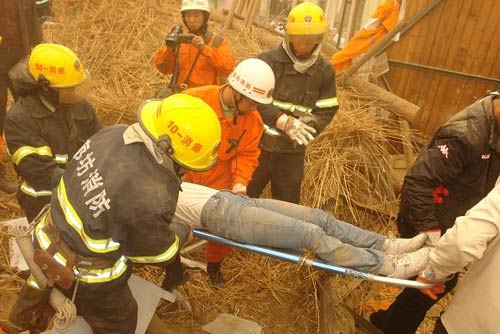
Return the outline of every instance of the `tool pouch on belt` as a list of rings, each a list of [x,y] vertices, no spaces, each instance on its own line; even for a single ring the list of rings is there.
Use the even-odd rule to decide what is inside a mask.
[[[72,269],[75,262],[76,255],[72,251],[68,252],[69,249],[60,238],[58,231],[52,223],[50,212],[49,210],[45,218],[47,224],[43,227],[43,231],[48,235],[51,241],[50,246],[45,250],[37,249],[35,250],[34,259],[35,263],[40,267],[49,280],[50,285],[56,284],[62,288],[67,289],[71,288],[74,280],[74,274]],[[53,256],[58,252],[66,258],[67,262],[66,266],[63,265],[56,261]]]

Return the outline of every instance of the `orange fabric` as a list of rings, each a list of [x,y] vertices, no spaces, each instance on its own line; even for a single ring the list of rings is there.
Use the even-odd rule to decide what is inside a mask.
[[[232,117],[228,119],[224,118],[220,100],[220,92],[224,86],[207,86],[184,90],[183,93],[198,97],[200,98],[212,107],[218,116],[221,126],[221,143],[218,149],[218,161],[215,167],[205,172],[188,172],[185,177],[186,181],[203,185],[217,189],[231,189],[237,182],[247,186],[258,163],[258,159],[260,154],[259,144],[263,131],[263,122],[259,113],[255,110],[238,116],[236,125],[233,124]],[[246,131],[241,139],[237,148],[226,154],[226,152],[230,146],[229,139],[238,140],[241,136],[245,129]]]
[[[234,58],[231,51],[230,44],[225,38],[217,48],[212,47],[215,36],[214,34],[209,42],[203,49],[201,54],[195,64],[188,83],[188,88],[219,84],[218,77],[226,77],[230,74],[234,67]],[[181,43],[179,50],[179,61],[180,65],[179,76],[177,82],[178,85],[182,84],[186,78],[198,53],[198,48],[194,45],[190,43]],[[174,67],[174,53],[165,46],[157,51],[154,58],[155,67],[162,73],[167,74],[172,74]]]
[[[361,29],[345,46],[342,50],[332,55],[331,62],[337,72],[343,71],[350,67],[353,58],[364,53],[372,47],[388,33],[398,22],[398,18],[400,6],[400,2],[396,0],[387,0],[380,5],[379,5],[371,17],[380,19],[381,23],[376,28],[370,29]]]
[[[228,246],[208,241],[205,247],[205,255],[207,262],[217,263],[221,262],[232,252],[232,248]]]
[[[218,161],[215,167],[205,172],[188,172],[185,176],[186,181],[211,187],[217,189],[231,189],[237,182],[247,186],[258,163],[258,159],[260,154],[259,144],[263,131],[263,122],[259,113],[255,110],[238,116],[236,125],[233,124],[233,118],[227,119],[224,117],[220,101],[220,96],[222,89],[226,86],[207,86],[197,88],[187,89],[183,93],[198,97],[202,99],[213,108],[217,115],[221,125],[221,143],[218,149]],[[215,263],[222,262],[232,251],[231,247],[215,243],[208,242],[205,248],[205,254],[207,261]],[[230,146],[229,139],[233,139],[237,140],[242,137],[237,148],[226,154],[226,152]],[[246,130],[245,134],[241,137],[244,130]]]

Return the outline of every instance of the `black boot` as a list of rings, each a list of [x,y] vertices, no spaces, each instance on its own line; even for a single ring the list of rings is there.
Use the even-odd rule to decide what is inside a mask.
[[[0,191],[9,194],[15,193],[17,191],[18,187],[17,183],[11,182],[6,179],[5,168],[3,164],[4,163],[0,163]]]
[[[221,266],[221,262],[216,263],[212,262],[208,262],[207,265],[207,272],[210,279],[212,285],[217,286],[215,287],[223,288],[225,284],[223,276],[221,270],[220,271]]]
[[[185,273],[184,268],[180,261],[180,256],[177,256],[174,262],[173,262],[165,268],[166,272],[166,276],[162,283],[162,289],[169,291],[173,291],[177,287],[185,283],[190,277]]]

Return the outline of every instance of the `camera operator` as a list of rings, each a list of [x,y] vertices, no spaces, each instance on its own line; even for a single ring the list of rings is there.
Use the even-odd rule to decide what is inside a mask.
[[[154,59],[155,66],[161,73],[173,75],[170,86],[173,92],[181,91],[187,88],[209,85],[219,84],[219,77],[226,77],[234,68],[234,58],[231,51],[229,42],[220,36],[208,30],[208,20],[210,14],[208,0],[182,0],[181,14],[188,33],[183,33],[181,26],[174,26],[166,38],[165,45],[156,52]]]

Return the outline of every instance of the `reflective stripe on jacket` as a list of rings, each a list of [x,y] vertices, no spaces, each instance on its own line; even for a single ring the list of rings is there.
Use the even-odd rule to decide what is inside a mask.
[[[29,197],[49,196],[53,186],[57,183],[59,168],[64,168],[68,160],[86,140],[101,128],[92,106],[86,100],[68,106],[58,107],[53,111],[49,110],[36,94],[23,96],[13,105],[5,120],[5,135],[7,146],[12,155],[15,169],[19,177],[23,180],[18,198],[22,207],[39,206],[38,211],[50,201],[48,197],[45,203],[30,200]],[[71,124],[67,124],[69,118],[64,116],[68,113],[72,115]]]
[[[68,164],[59,184],[51,199],[51,210],[53,222],[61,234],[62,240],[81,256],[102,258],[114,262],[115,266],[102,274],[103,279],[87,279],[87,283],[125,282],[129,275],[129,263],[153,264],[163,266],[169,264],[179,251],[179,239],[169,228],[169,223],[175,211],[180,182],[173,170],[173,165],[169,168],[160,166],[149,153],[142,142],[125,145],[123,135],[127,125],[115,125],[102,130],[92,137],[81,147]]]
[[[217,189],[231,189],[237,182],[247,186],[258,163],[258,158],[260,154],[259,144],[263,131],[263,123],[259,113],[255,110],[238,116],[236,125],[233,124],[233,118],[225,118],[223,112],[220,101],[220,96],[222,89],[227,86],[205,86],[184,91],[183,93],[198,97],[200,98],[212,107],[218,116],[221,126],[221,143],[218,149],[218,160],[215,167],[205,172],[188,172],[185,178],[191,182],[211,187]],[[239,140],[237,147],[231,144]]]
[[[272,152],[303,152],[306,146],[298,145],[285,134],[275,128],[276,119],[284,112],[298,118],[298,113],[310,113],[316,117],[314,126],[317,131],[316,136],[330,123],[339,106],[336,95],[335,74],[331,64],[321,57],[304,73],[297,72],[293,67],[293,63],[280,44],[277,48],[261,53],[258,57],[267,62],[271,67],[275,75],[276,81],[272,105],[260,105],[258,109],[268,129],[263,136],[261,143],[261,149]]]
[[[229,41],[224,39],[220,43],[214,43],[215,37],[222,38],[213,33],[211,37],[206,44],[197,60],[189,79],[188,88],[204,86],[205,85],[215,85],[219,83],[218,77],[227,77],[234,68],[234,58],[232,54]],[[199,51],[197,47],[190,43],[182,43],[179,48],[179,61],[180,67],[177,82],[179,87],[187,77]],[[157,51],[154,58],[155,67],[163,74],[173,74],[175,60],[173,51],[165,46]]]

